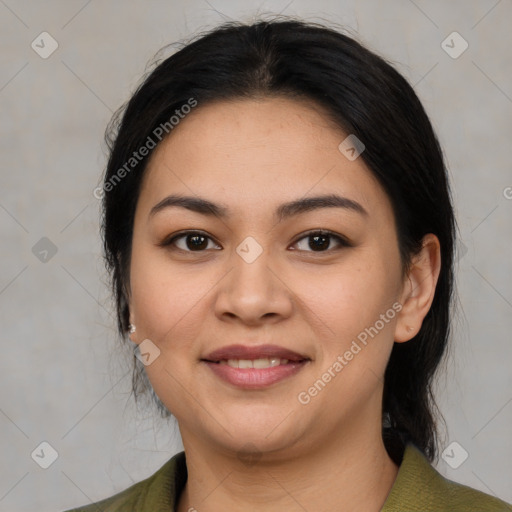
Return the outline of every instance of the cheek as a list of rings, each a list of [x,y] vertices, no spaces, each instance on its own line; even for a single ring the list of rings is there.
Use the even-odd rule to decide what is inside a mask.
[[[308,305],[322,320],[325,328],[330,328],[338,340],[348,340],[355,336],[365,328],[373,324],[390,308],[393,301],[393,291],[396,287],[394,271],[390,264],[386,269],[385,263],[363,255],[356,256],[334,273],[302,278],[309,284],[303,287],[303,299]]]
[[[358,407],[360,403],[374,394],[383,376],[393,344],[393,335],[397,309],[394,305],[395,270],[392,266],[370,257],[366,258],[360,257],[355,264],[348,265],[328,279],[321,279],[322,288],[317,288],[314,294],[309,293],[307,305],[321,318],[326,334],[323,338],[319,364],[324,373],[319,377],[324,382],[332,378],[329,373],[337,375],[329,383],[330,391],[324,394],[323,400],[335,407],[342,395],[346,402],[345,406],[349,409]]]
[[[150,246],[145,246],[133,251],[131,266],[131,284],[133,311],[136,319],[137,331],[140,335],[153,341],[164,351],[172,351],[173,359],[196,349],[193,340],[199,339],[204,325],[205,316],[212,315],[212,296],[216,291],[225,269],[209,269],[204,266],[192,264],[188,265],[171,261],[164,251]]]
[[[186,313],[192,309],[197,293],[197,287],[180,270],[174,270],[167,259],[153,250],[142,247],[133,250],[130,273],[133,312],[135,316],[138,330],[144,336],[162,342],[166,336]]]

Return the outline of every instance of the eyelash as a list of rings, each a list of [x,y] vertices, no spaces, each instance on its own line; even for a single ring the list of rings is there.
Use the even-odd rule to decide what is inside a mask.
[[[183,252],[192,253],[197,252],[199,253],[204,252],[209,249],[206,249],[195,251],[183,249],[175,247],[171,247],[177,240],[190,235],[200,235],[216,243],[213,239],[204,232],[191,230],[181,232],[174,235],[170,238],[165,240],[158,245],[169,248],[172,250],[178,250]],[[327,230],[318,229],[316,230],[312,230],[302,234],[292,245],[296,245],[301,240],[306,239],[315,235],[326,236],[337,241],[340,247],[351,247],[352,245],[343,237],[331,231]],[[307,250],[302,252],[309,252],[315,254],[328,253],[334,250],[330,248],[326,250],[320,251]]]

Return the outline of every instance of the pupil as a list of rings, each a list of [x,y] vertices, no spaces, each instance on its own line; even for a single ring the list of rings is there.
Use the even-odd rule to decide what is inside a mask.
[[[207,242],[205,243],[206,239],[207,238],[202,235],[189,235],[187,238],[187,245],[189,249],[202,249],[206,248],[207,244]],[[202,242],[199,240],[202,239]]]
[[[310,237],[310,242],[309,247],[314,250],[315,249],[323,249],[328,248],[329,244],[329,235],[315,235]],[[314,241],[313,245],[311,242],[311,237]],[[316,243],[320,241],[319,245]]]

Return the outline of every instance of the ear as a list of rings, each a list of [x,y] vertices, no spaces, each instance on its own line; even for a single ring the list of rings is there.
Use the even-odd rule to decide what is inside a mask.
[[[394,340],[399,343],[408,341],[418,333],[434,299],[435,291],[441,267],[440,242],[434,234],[430,233],[423,238],[421,251],[412,259],[410,270],[404,280],[400,301],[402,308],[396,321]]]

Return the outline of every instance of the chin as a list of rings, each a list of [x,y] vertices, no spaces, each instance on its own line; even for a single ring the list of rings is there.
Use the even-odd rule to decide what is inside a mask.
[[[280,409],[279,414],[267,415],[250,414],[243,417],[224,418],[229,419],[229,426],[225,430],[220,427],[216,429],[216,442],[236,454],[256,452],[260,454],[273,452],[277,453],[285,450],[292,449],[303,436],[304,432],[298,430],[297,421],[292,419],[294,415]]]

